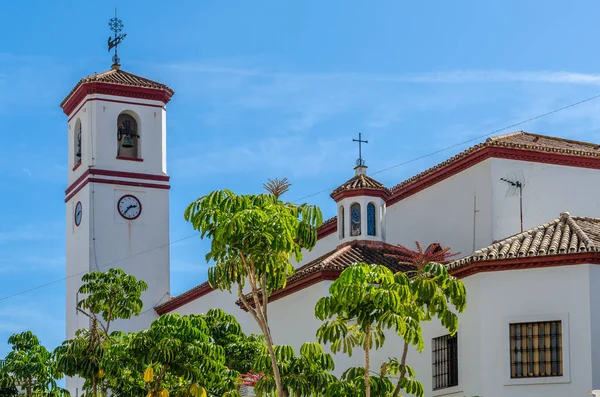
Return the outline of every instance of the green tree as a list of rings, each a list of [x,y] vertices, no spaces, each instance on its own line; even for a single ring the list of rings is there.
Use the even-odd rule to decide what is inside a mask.
[[[236,390],[236,382],[239,377],[239,372],[228,369],[225,365],[225,350],[220,346],[214,343],[203,316],[199,315],[180,316],[174,313],[162,316],[153,322],[150,329],[141,331],[134,336],[127,351],[130,356],[136,358],[138,372],[143,376],[144,384],[149,396],[162,396],[161,391],[166,389],[177,394],[189,395],[194,396],[219,395]]]
[[[330,397],[361,397],[365,396],[366,385],[365,382],[365,368],[361,367],[351,367],[342,374],[339,381],[331,383],[326,392],[325,396]],[[370,387],[370,392],[372,397],[389,397],[394,389],[393,383],[387,376],[382,374],[381,376],[372,375],[369,377]]]
[[[56,367],[52,355],[45,347],[41,345],[37,337],[30,330],[25,332],[14,334],[8,339],[8,343],[12,345],[11,350],[7,356],[1,371],[0,382],[0,388],[1,386],[6,394],[15,389],[15,386],[19,387],[27,397],[38,396],[69,396],[67,391],[57,386],[56,380],[58,377],[56,371]]]
[[[408,277],[411,293],[411,299],[410,306],[415,318],[422,322],[430,321],[434,318],[439,319],[444,327],[453,335],[458,331],[458,317],[452,310],[451,306],[459,313],[464,311],[466,307],[466,290],[462,282],[449,274],[443,263],[460,253],[450,253],[450,247],[443,248],[437,243],[431,244],[424,250],[420,244],[416,241],[416,252],[398,244],[398,253],[386,255],[396,258],[400,264],[409,265],[414,269],[403,273]],[[406,363],[410,340],[404,338],[404,344],[400,360],[393,358],[388,362],[388,371],[399,377],[392,397],[397,397],[402,389],[407,390],[415,386],[409,380],[415,377],[414,372]],[[416,344],[418,352],[423,350],[422,342]]]
[[[409,302],[409,292],[407,282],[403,284],[396,281],[393,272],[386,267],[379,265],[369,265],[365,263],[357,263],[350,266],[341,273],[338,279],[331,284],[329,291],[331,295],[320,299],[315,308],[315,316],[324,322],[317,331],[318,341],[324,343],[332,342],[331,351],[336,353],[341,350],[351,356],[354,348],[358,345],[364,349],[364,373],[365,397],[371,397],[371,381],[370,377],[371,365],[371,349],[381,347],[385,340],[384,330],[394,322],[407,338],[414,340],[418,332],[418,322],[412,321],[411,317],[403,313],[403,306]]]
[[[356,263],[345,269],[337,280],[332,283],[329,290],[331,295],[320,299],[315,308],[316,317],[324,322],[317,332],[319,342],[331,342],[333,353],[341,351],[351,355],[354,347],[359,346],[363,348],[365,354],[364,381],[366,397],[371,396],[371,371],[370,354],[372,348],[378,349],[385,343],[386,330],[392,330],[402,337],[405,343],[401,360],[391,359],[384,372],[398,375],[399,379],[392,395],[397,396],[402,389],[417,396],[423,396],[423,387],[414,377],[414,372],[406,363],[408,345],[415,345],[418,351],[422,351],[424,346],[422,335],[421,323],[437,317],[452,335],[458,328],[458,317],[448,306],[453,305],[459,312],[464,310],[466,303],[466,293],[462,283],[449,275],[445,266],[437,263],[429,263],[421,268],[417,274],[411,278],[406,274],[401,272],[395,274],[387,267],[362,263]]]
[[[300,355],[296,356],[292,346],[276,346],[275,350],[282,379],[284,397],[306,397],[323,395],[329,386],[338,380],[329,372],[334,370],[334,361],[330,354],[326,353],[321,345],[315,342],[307,342],[300,347]],[[254,388],[258,395],[272,396],[276,390],[276,386],[268,353],[265,349],[262,355],[258,356],[256,362],[255,369],[263,374]]]
[[[242,374],[252,371],[255,360],[266,348],[264,341],[264,337],[256,335],[246,335],[237,321],[234,316],[226,313],[221,309],[210,309],[206,314],[201,315],[207,325],[209,334],[213,339],[215,344],[222,347],[225,353],[225,366]]]
[[[141,295],[147,288],[146,283],[130,275],[125,274],[122,270],[113,268],[105,272],[90,272],[82,277],[83,283],[79,290],[80,294],[86,297],[78,302],[77,311],[90,319],[91,328],[78,330],[74,338],[66,341],[60,346],[55,349],[59,371],[68,376],[78,376],[85,379],[84,387],[87,396],[91,393],[94,397],[107,394],[107,383],[104,377],[103,358],[111,340],[110,325],[117,319],[127,319],[139,315],[143,306]]]
[[[13,397],[18,395],[18,391],[15,385],[14,380],[10,375],[3,370],[3,362],[0,362],[0,397]]]
[[[322,224],[322,215],[318,207],[306,204],[298,205],[281,201],[276,194],[261,194],[237,195],[227,190],[220,190],[201,197],[189,205],[185,211],[184,216],[202,236],[212,239],[210,252],[206,256],[207,261],[214,261],[215,265],[209,269],[208,276],[211,287],[229,291],[236,285],[239,299],[258,324],[265,338],[273,370],[278,396],[282,396],[283,389],[268,318],[268,298],[272,291],[285,287],[287,279],[294,271],[292,260],[301,261],[303,248],[312,249],[317,242],[317,228]],[[246,299],[244,292],[245,287],[249,288],[251,300]]]

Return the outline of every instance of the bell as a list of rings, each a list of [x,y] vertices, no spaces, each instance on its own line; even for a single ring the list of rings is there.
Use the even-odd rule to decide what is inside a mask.
[[[76,157],[81,158],[81,149],[79,146],[77,153],[76,152]]]
[[[123,141],[122,147],[126,148],[130,148],[134,146],[133,145],[130,137],[129,136],[125,136],[124,139],[124,143]]]

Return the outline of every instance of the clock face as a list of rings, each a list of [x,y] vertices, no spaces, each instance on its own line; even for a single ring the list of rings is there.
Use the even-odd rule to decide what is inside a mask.
[[[120,215],[124,218],[128,220],[132,220],[137,218],[140,216],[142,209],[141,203],[138,198],[132,195],[123,195],[119,200],[117,206],[118,211]]]
[[[74,217],[75,225],[78,226],[81,224],[82,214],[82,205],[80,201],[78,201],[75,207]]]

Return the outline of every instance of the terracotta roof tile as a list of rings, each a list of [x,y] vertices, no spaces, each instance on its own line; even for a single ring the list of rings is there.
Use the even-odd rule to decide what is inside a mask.
[[[357,241],[350,244],[334,250],[298,268],[294,274],[288,278],[288,283],[305,277],[310,274],[324,270],[333,270],[342,271],[353,263],[364,262],[371,264],[382,264],[396,272],[411,270],[411,266],[403,265],[398,265],[398,260],[384,255],[387,254],[398,254],[398,250],[395,246],[384,243],[378,243]]]
[[[163,84],[122,70],[118,67],[114,67],[110,70],[102,73],[92,75],[81,79],[78,83],[61,103],[61,108],[77,90],[82,85],[88,83],[105,83],[126,86],[147,88],[164,90],[168,92],[172,95],[175,92],[170,88]]]
[[[367,175],[359,174],[350,179],[341,185],[337,188],[331,193],[331,198],[342,192],[346,191],[367,189],[372,190],[379,190],[384,192],[389,193],[389,191],[383,184],[372,178]]]
[[[447,266],[451,269],[462,267],[474,262],[527,257],[533,257],[599,251],[600,243],[600,219],[581,217],[573,217],[566,211],[557,219],[494,243],[487,247],[476,251],[471,255],[452,262]]]
[[[287,288],[295,282],[303,279],[321,271],[329,271],[340,272],[356,262],[365,262],[369,264],[382,264],[389,268],[395,272],[413,270],[413,266],[399,264],[397,259],[385,256],[387,254],[398,254],[398,248],[392,245],[385,243],[365,241],[355,241],[346,245],[339,247],[308,263],[296,269],[295,273],[287,279]],[[237,305],[243,307],[242,301],[238,299]],[[246,298],[248,299],[252,296],[247,293]]]
[[[596,144],[547,136],[520,131],[488,138],[486,141],[473,146],[458,154],[404,181],[390,189],[392,194],[396,191],[406,187],[426,176],[453,163],[458,160],[487,147],[499,147],[514,148],[524,150],[568,155],[582,157],[600,157],[600,145]]]

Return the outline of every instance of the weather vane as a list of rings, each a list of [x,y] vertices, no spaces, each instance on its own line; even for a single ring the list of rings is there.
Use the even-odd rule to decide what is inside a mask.
[[[114,34],[114,38],[109,36],[108,41],[108,49],[109,53],[114,47],[114,55],[112,59],[113,61],[113,66],[120,66],[120,59],[118,55],[118,46],[123,40],[126,36],[126,33],[120,34],[123,29],[123,23],[121,19],[117,15],[117,10],[115,7],[115,17],[110,19],[109,24],[110,29]]]

